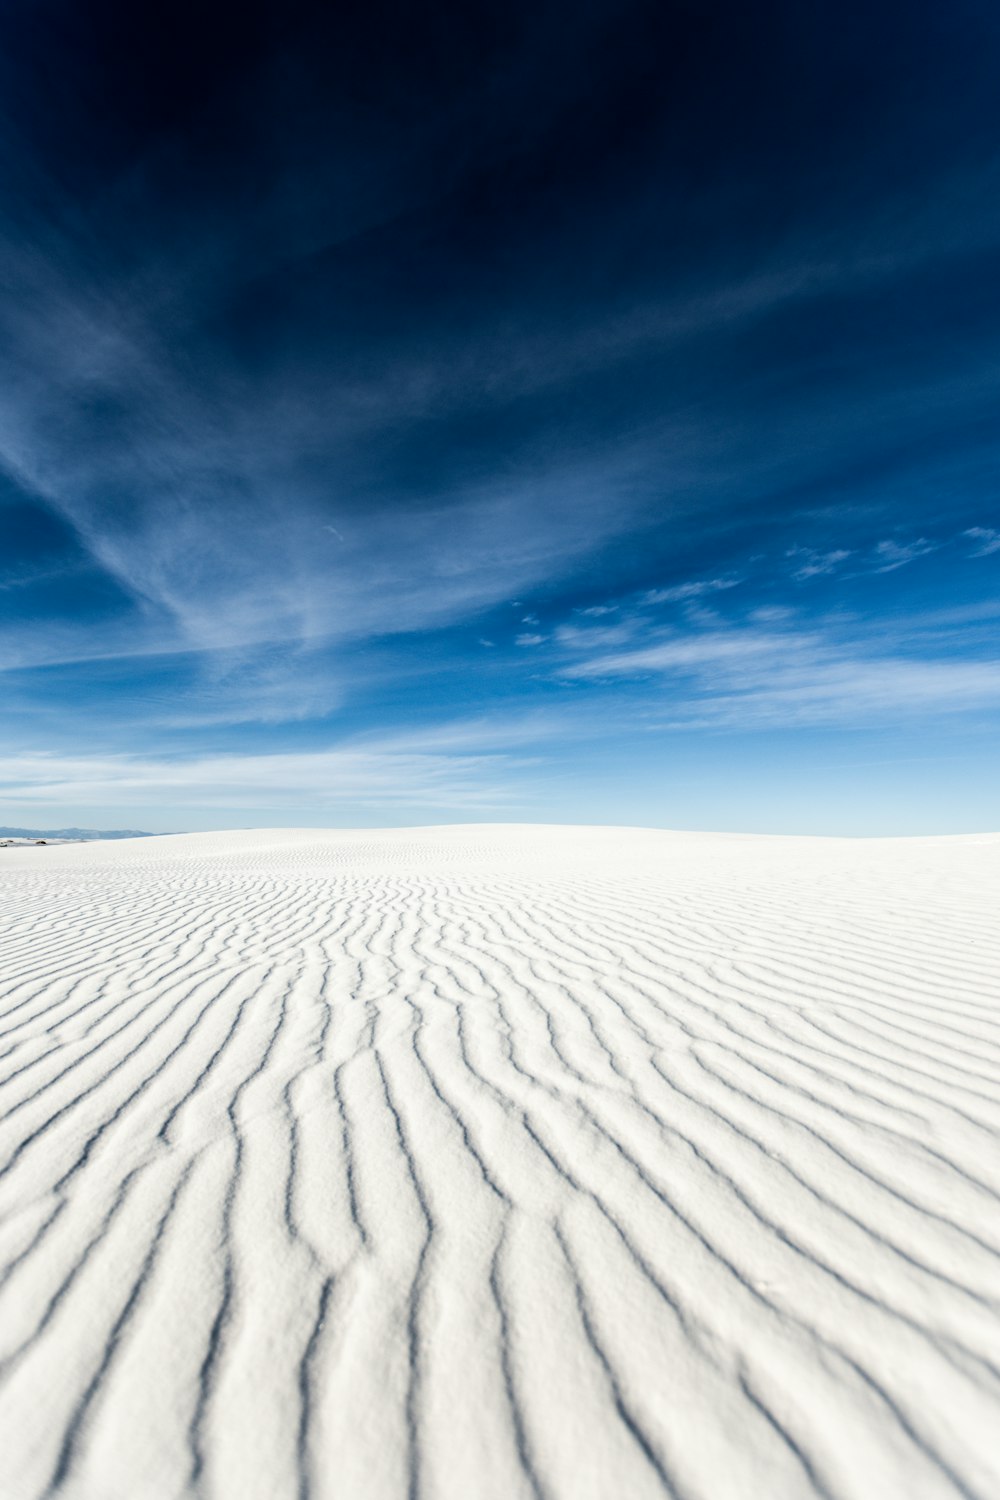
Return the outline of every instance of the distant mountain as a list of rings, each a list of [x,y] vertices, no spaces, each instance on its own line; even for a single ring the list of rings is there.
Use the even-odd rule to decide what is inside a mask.
[[[122,839],[153,836],[142,831],[132,830],[100,830],[73,828],[44,830],[9,827],[0,827],[0,837],[59,839],[83,841]]]

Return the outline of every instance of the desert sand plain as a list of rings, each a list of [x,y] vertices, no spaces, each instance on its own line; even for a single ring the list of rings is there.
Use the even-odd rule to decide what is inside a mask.
[[[158,1500],[194,1496],[225,1500],[580,1500],[996,1497],[1000,1478],[1000,836],[882,840],[747,837],[622,829],[479,826],[366,832],[265,831],[0,850],[0,1491],[5,1499]]]

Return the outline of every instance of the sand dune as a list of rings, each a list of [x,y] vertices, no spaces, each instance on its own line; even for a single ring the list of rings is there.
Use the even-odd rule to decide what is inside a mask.
[[[588,1500],[998,1496],[1000,1484],[1000,837],[867,842],[684,835],[630,830],[478,827],[373,833],[261,832],[0,851],[0,1493],[6,1499],[156,1500],[184,1496],[311,1500]]]

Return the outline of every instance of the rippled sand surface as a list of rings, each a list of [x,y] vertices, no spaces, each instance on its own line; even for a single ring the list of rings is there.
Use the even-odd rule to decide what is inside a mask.
[[[1000,837],[867,841],[726,837],[620,829],[468,828],[369,832],[259,831],[0,851],[0,1491],[4,1499],[161,1500],[192,1495],[243,1500],[573,1500],[983,1497],[1000,1493]]]

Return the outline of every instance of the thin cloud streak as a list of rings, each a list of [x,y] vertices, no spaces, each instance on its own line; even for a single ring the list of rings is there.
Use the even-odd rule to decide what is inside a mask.
[[[523,785],[511,786],[512,775],[531,767],[531,760],[484,755],[443,755],[370,750],[341,750],[263,755],[236,754],[201,757],[177,761],[129,755],[79,758],[46,754],[12,756],[5,759],[0,794],[6,801],[29,804],[150,806],[165,798],[170,805],[194,808],[242,809],[283,808],[333,814],[356,805],[414,805],[432,808],[497,809],[526,794]]]
[[[683,639],[666,639],[629,652],[606,655],[567,665],[561,672],[565,678],[598,680],[659,678],[664,686],[657,719],[661,724],[687,728],[834,725],[846,732],[876,722],[925,719],[940,714],[979,714],[1000,709],[1000,659],[965,660],[878,653],[867,643],[840,641],[830,634],[729,629]],[[647,702],[656,715],[656,699],[647,694]]]
[[[971,555],[975,557],[985,557],[1000,551],[1000,530],[976,526],[968,529],[962,534],[977,543]]]

